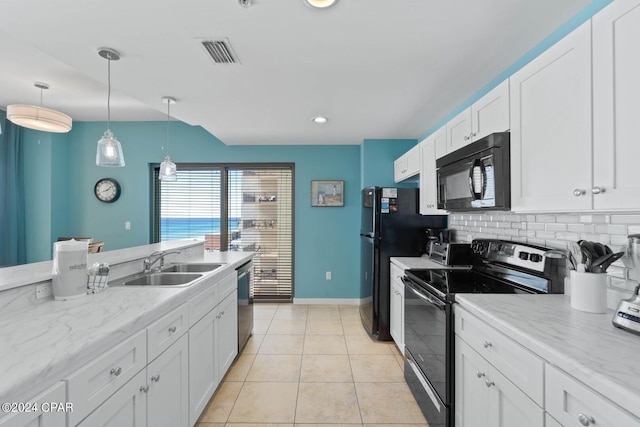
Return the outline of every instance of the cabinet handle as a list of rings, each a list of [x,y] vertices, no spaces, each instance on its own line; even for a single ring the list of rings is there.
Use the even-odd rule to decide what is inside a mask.
[[[140,387],[140,391],[143,391],[141,392],[147,393],[149,389],[149,385],[145,385]]]
[[[573,195],[577,197],[584,195],[586,192],[585,190],[581,189],[576,189],[573,191]]]
[[[110,372],[111,375],[118,376],[120,375],[122,371],[121,367],[116,367],[118,368],[112,368]]]
[[[158,383],[160,379],[160,375],[158,374],[156,375],[151,377],[151,381]]]
[[[593,417],[580,413],[578,416],[578,421],[584,426],[588,426],[591,424],[595,424],[595,421]]]
[[[481,378],[485,376],[485,373],[484,373],[480,371],[476,371],[478,372],[476,374],[477,378]]]
[[[222,311],[221,314],[221,316],[225,315],[225,311]]]
[[[495,385],[495,382],[488,380],[490,379],[485,379],[485,384],[487,388],[491,387]]]
[[[592,194],[597,195],[605,192],[605,188],[604,187],[600,187],[596,186],[591,189]]]
[[[216,318],[219,319],[221,318],[221,315],[217,315]]]
[[[170,333],[175,333],[177,329],[175,326],[173,326],[168,329]]]
[[[464,136],[464,141],[467,141],[471,138],[469,136]]]
[[[483,343],[483,347],[486,349],[490,347],[492,347],[492,343],[485,340]]]

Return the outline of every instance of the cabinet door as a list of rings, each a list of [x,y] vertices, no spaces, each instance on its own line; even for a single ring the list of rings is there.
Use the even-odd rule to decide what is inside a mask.
[[[640,40],[640,0],[617,0],[593,17],[593,37],[594,161],[593,200],[595,209],[640,209],[640,182],[637,161],[640,157],[640,144],[637,137],[638,111],[638,100],[640,96],[640,60],[638,54],[638,40]]]
[[[0,419],[0,427],[66,427],[66,412],[49,411],[45,412],[40,406],[44,403],[48,403],[52,402],[61,403],[67,402],[64,382],[60,382],[34,398],[29,400],[30,403],[37,403],[39,406],[32,412],[20,412],[10,413]]]
[[[446,214],[446,211],[437,209],[437,184],[436,169],[437,145],[446,140],[446,128],[442,128],[424,140],[419,144],[420,148],[421,161],[420,176],[420,212],[422,215],[437,214]]]
[[[488,389],[485,383],[488,365],[486,361],[456,334],[455,340],[455,427],[495,427],[489,423],[489,402]]]
[[[472,126],[471,125],[472,119],[471,108],[467,108],[447,123],[446,127],[447,137],[447,152],[450,153],[471,143],[472,142],[471,135]]]
[[[106,427],[139,427],[147,425],[146,415],[147,411],[147,401],[144,389],[146,382],[146,370],[142,370],[77,426],[80,427],[93,427],[97,426]]]
[[[237,293],[234,292],[225,298],[218,307],[217,331],[218,339],[218,370],[220,378],[224,376],[236,357],[238,349],[237,309]]]
[[[544,427],[544,411],[526,395],[503,375],[489,364],[485,379],[485,385],[488,389],[489,393],[489,425],[493,427],[510,427],[514,426],[523,427]]]
[[[172,345],[150,364],[147,367],[147,384],[149,388],[147,394],[147,416],[148,426],[165,426],[185,427],[189,426],[189,392],[188,381],[189,377],[188,344],[187,335],[183,335],[177,342]]]
[[[402,353],[404,354],[404,331],[403,326],[404,320],[403,316],[404,306],[404,291],[402,283],[399,278],[395,278],[394,269],[391,270],[390,303],[390,333],[394,341]]]
[[[219,383],[218,362],[216,338],[216,317],[219,313],[215,308],[194,325],[189,331],[189,414],[190,425],[194,425],[204,410]]]
[[[399,183],[405,178],[408,171],[408,158],[405,154],[400,157],[394,161],[394,182]]]
[[[473,104],[471,108],[472,120],[472,131],[471,136],[473,140],[477,140],[493,133],[506,131],[510,129],[509,98],[509,81],[507,80],[497,86]]]
[[[590,22],[586,22],[510,77],[511,147],[511,173],[512,209],[516,211],[556,211],[590,209],[592,200],[590,191],[592,174],[591,161],[591,34]]]

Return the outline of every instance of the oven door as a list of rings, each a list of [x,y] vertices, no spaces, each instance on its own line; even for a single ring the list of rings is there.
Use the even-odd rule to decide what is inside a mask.
[[[451,313],[450,305],[438,299],[419,285],[404,277],[405,291],[404,307],[405,311],[405,378],[430,426],[443,426],[447,425],[451,403],[452,378],[451,363],[450,359],[452,355],[448,349],[452,347],[451,335],[449,331],[452,327],[450,319]]]

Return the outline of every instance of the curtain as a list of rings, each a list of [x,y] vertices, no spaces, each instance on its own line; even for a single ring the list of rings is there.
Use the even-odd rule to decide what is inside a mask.
[[[26,263],[25,213],[23,167],[24,162],[23,155],[23,128],[12,123],[3,114],[0,118],[2,131],[0,143],[0,266],[8,266]]]

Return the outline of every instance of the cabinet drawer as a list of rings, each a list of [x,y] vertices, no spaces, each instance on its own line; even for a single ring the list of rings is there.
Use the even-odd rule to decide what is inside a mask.
[[[455,332],[475,350],[532,399],[539,406],[543,407],[543,391],[544,361],[514,341],[465,310],[456,305],[455,310]]]
[[[72,374],[66,379],[68,386],[68,401],[74,404],[74,410],[68,414],[69,425],[75,425],[112,395],[116,391],[145,367],[147,363],[146,331],[143,330],[107,352],[94,361],[89,363],[79,370]]]
[[[221,279],[218,284],[219,292],[219,300],[221,301],[225,299],[229,295],[233,292],[237,290],[237,273],[234,271]]]
[[[546,383],[546,389],[545,406],[548,413],[565,427],[600,426],[632,427],[640,425],[640,420],[627,412],[593,390],[551,365],[547,364],[545,377]]]
[[[188,329],[189,324],[188,320],[189,316],[188,304],[184,304],[166,315],[152,324],[147,328],[148,336],[148,361],[150,362],[159,355],[185,333]]]
[[[213,281],[205,291],[200,293],[189,300],[188,304],[189,308],[189,328],[190,328],[201,319],[219,303],[219,285]]]

